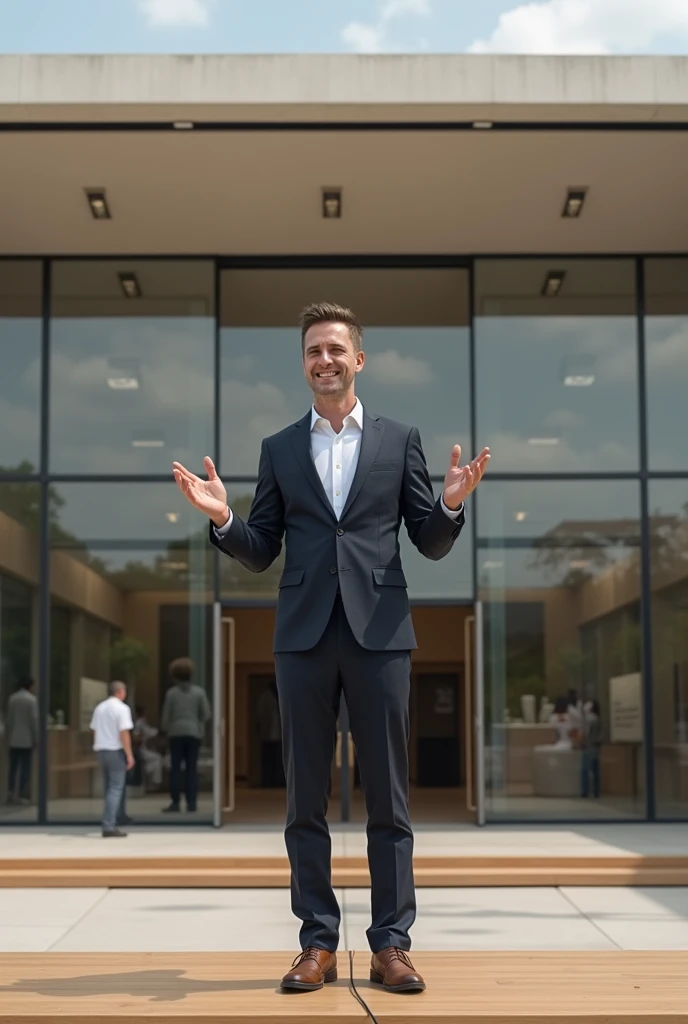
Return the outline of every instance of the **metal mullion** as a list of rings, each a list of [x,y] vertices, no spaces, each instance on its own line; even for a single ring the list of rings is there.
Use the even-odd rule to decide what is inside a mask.
[[[637,338],[639,435],[640,464],[641,468],[640,491],[641,537],[641,664],[644,714],[646,815],[648,820],[654,821],[656,816],[654,741],[653,672],[652,637],[650,524],[648,456],[647,392],[646,383],[645,286],[644,261],[638,258],[636,266]]]
[[[51,374],[50,355],[51,263],[45,259],[42,264],[41,380],[40,478],[41,482],[40,515],[39,563],[39,668],[38,691],[39,721],[38,750],[38,822],[44,825],[47,821],[48,773],[48,745],[47,724],[50,701],[50,538],[49,444],[50,440],[50,380]]]

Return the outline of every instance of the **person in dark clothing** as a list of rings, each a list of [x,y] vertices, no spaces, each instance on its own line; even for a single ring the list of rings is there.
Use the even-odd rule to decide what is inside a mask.
[[[190,658],[179,658],[172,662],[169,670],[173,684],[166,694],[161,717],[161,728],[168,735],[171,764],[170,773],[170,790],[171,804],[163,810],[177,813],[180,809],[182,764],[185,770],[185,794],[187,811],[194,812],[197,806],[198,776],[197,764],[200,747],[211,712],[205,690],[193,682],[194,666]]]
[[[585,713],[582,741],[582,798],[588,798],[590,791],[590,782],[592,778],[592,797],[598,799],[600,795],[600,751],[602,743],[602,728],[599,703],[593,700]]]

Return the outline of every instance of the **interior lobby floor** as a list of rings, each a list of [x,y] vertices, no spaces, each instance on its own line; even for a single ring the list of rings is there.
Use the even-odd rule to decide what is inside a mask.
[[[487,803],[487,816],[509,820],[566,821],[581,819],[592,821],[643,820],[645,811],[642,804],[630,797],[609,799],[549,798],[520,795],[506,798],[495,797]],[[410,799],[411,815],[414,824],[467,824],[474,822],[474,812],[468,808],[465,788],[421,788],[412,786]],[[190,824],[194,822],[211,824],[212,818],[212,796],[208,793],[200,793],[197,812],[190,816],[183,809],[177,814],[164,813],[163,808],[169,804],[169,796],[162,791],[143,795],[129,794],[127,802],[127,811],[134,821],[142,824],[169,823]],[[246,824],[282,824],[285,816],[285,790],[237,788],[235,811],[225,816],[227,823]],[[49,802],[48,812],[51,823],[80,821],[98,823],[102,810],[102,799],[98,797],[86,798],[66,798]],[[36,806],[0,805],[0,821],[28,824],[36,820]],[[367,820],[362,792],[355,788],[350,802],[349,821],[363,824]],[[341,821],[341,807],[339,797],[335,794],[330,801],[328,820],[333,824]],[[685,814],[685,808],[678,805],[675,812],[677,817]],[[666,808],[665,813],[669,816],[672,808]]]

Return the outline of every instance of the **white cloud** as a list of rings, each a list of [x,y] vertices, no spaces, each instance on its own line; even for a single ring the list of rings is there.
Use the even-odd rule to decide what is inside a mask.
[[[342,29],[342,40],[354,51],[360,53],[377,53],[382,51],[385,33],[381,27],[359,22],[351,22]]]
[[[432,372],[428,363],[413,356],[403,356],[394,349],[367,357],[365,369],[366,373],[380,383],[395,386],[415,386],[429,383],[432,378]]]
[[[421,17],[431,15],[430,0],[385,0],[379,5],[376,20],[369,22],[350,22],[342,30],[342,39],[353,51],[361,53],[375,53],[399,49],[389,38],[389,26],[396,20],[411,17]]]
[[[209,24],[210,16],[210,10],[215,0],[140,0],[141,8],[151,27],[173,27],[194,26],[205,27]]]
[[[380,12],[380,17],[382,21],[389,21],[401,17],[409,15],[426,16],[430,14],[430,7],[429,0],[386,0]]]
[[[548,0],[523,4],[502,14],[494,31],[489,38],[474,42],[469,50],[474,53],[585,54],[598,55],[644,51],[657,37],[688,32],[688,3],[684,0]]]

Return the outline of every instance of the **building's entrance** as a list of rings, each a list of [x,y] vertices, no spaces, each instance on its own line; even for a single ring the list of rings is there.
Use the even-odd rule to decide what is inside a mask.
[[[409,748],[412,820],[418,824],[473,821],[472,723],[474,718],[471,651],[472,641],[472,608],[459,606],[423,606],[413,610],[419,648],[413,654],[410,705],[411,731]],[[222,822],[280,823],[284,820],[285,794],[279,714],[271,646],[275,610],[271,608],[232,607],[223,610],[221,632],[222,729],[221,766]],[[353,742],[339,734],[332,766],[332,789],[328,817],[332,823],[343,820],[365,821],[365,809]]]

